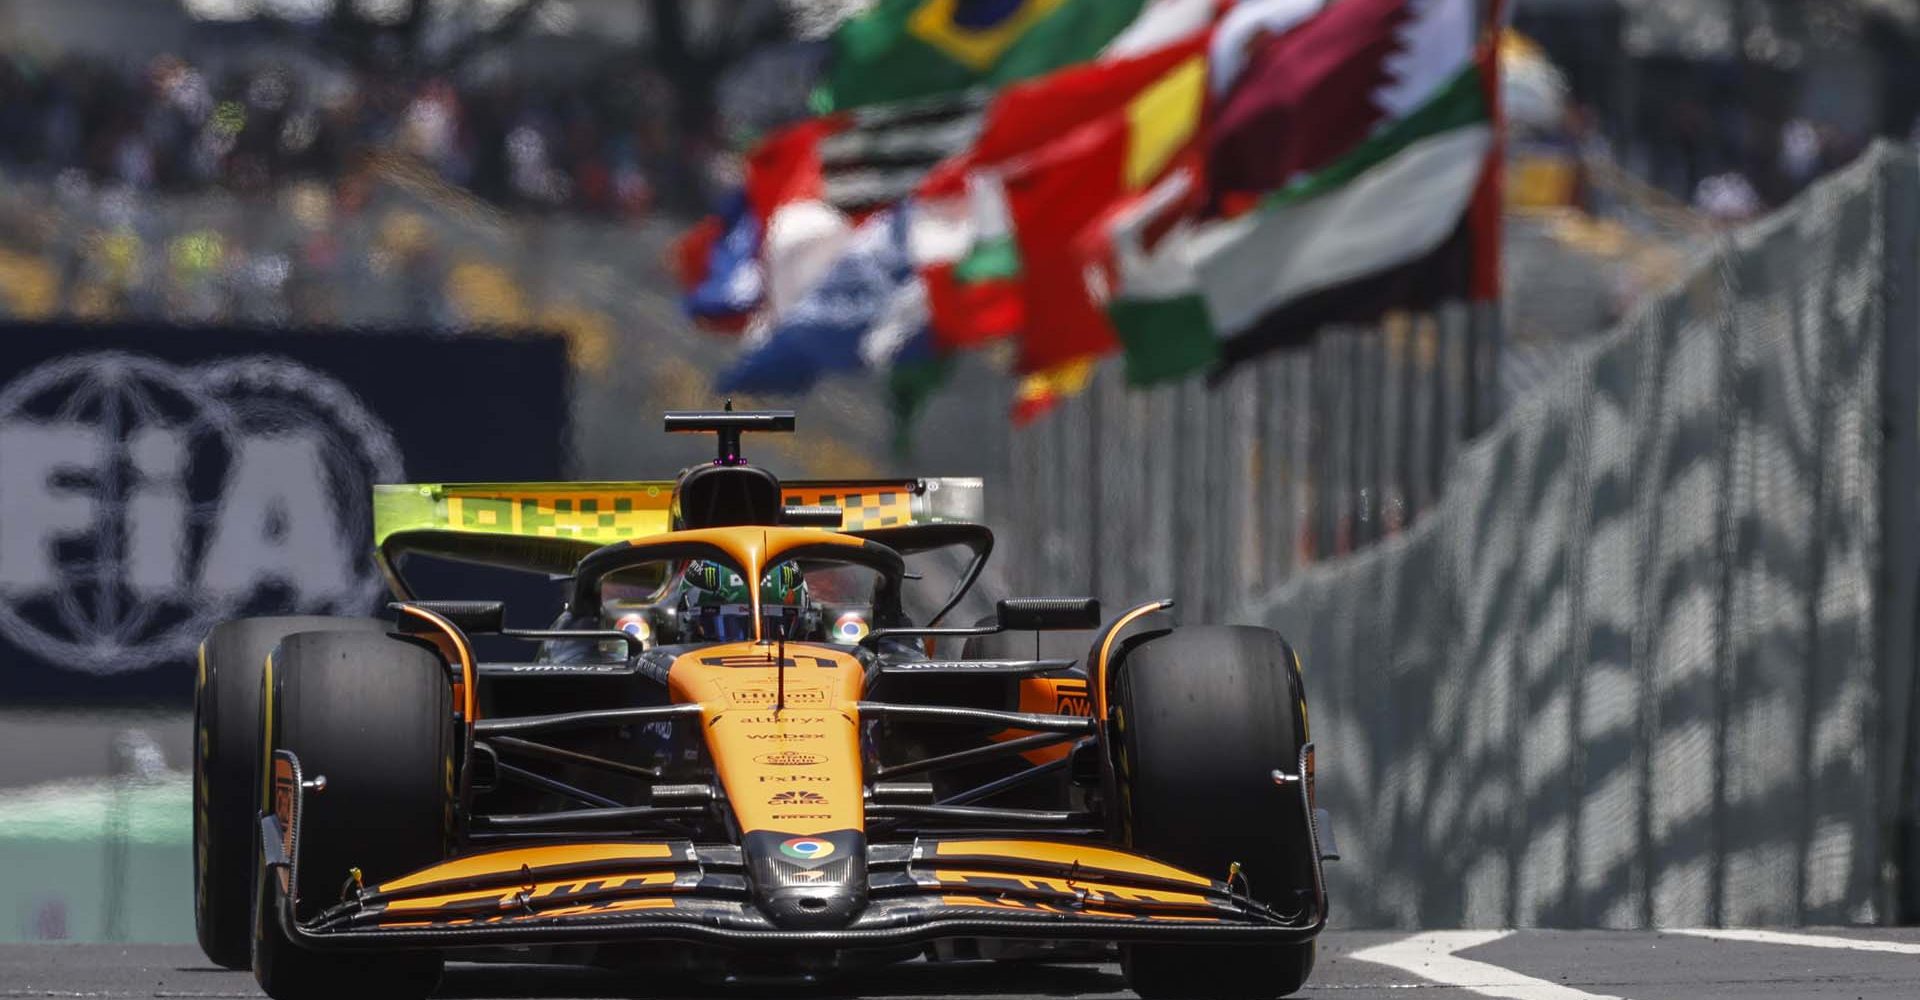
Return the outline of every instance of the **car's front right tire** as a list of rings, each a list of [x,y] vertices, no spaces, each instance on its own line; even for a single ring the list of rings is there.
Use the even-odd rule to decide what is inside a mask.
[[[231,620],[215,626],[200,647],[194,699],[193,806],[193,867],[196,931],[203,951],[212,962],[231,969],[247,969],[250,962],[250,913],[254,890],[252,849],[258,830],[256,805],[259,798],[261,757],[259,703],[265,658],[286,635],[308,631],[384,632],[391,625],[379,619],[306,616],[284,616]]]
[[[443,860],[449,844],[455,738],[450,676],[443,660],[425,645],[379,633],[298,633],[283,640],[273,654],[262,708],[269,750],[291,750],[308,782],[325,777],[324,789],[308,790],[301,802],[296,919],[304,920],[340,901],[354,870],[369,887]],[[252,967],[262,990],[277,1000],[331,1000],[342,996],[426,997],[438,984],[443,959],[435,952],[362,953],[312,950],[291,940],[281,925],[277,878],[256,864],[252,944]]]

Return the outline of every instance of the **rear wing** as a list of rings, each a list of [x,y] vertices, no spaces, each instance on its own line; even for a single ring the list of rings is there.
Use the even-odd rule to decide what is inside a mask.
[[[373,500],[375,556],[397,597],[408,600],[413,594],[400,572],[400,563],[409,553],[560,576],[571,574],[580,559],[600,546],[667,532],[674,485],[671,481],[632,482],[416,484],[375,485]],[[844,511],[841,530],[850,532],[949,522],[978,522],[984,511],[984,486],[980,478],[790,481],[782,483],[782,502],[787,507],[832,506]]]
[[[375,485],[374,489],[374,541],[380,547],[396,533],[427,530],[476,534],[568,539],[600,545],[667,532],[674,483],[670,481],[633,482],[424,484]],[[982,479],[946,478],[842,481],[828,480],[783,482],[781,499],[786,506],[835,506],[844,512],[841,530],[850,531],[914,524],[981,520],[984,510]]]

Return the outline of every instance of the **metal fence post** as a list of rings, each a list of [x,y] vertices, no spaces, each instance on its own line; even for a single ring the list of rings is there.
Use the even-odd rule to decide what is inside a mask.
[[[1882,528],[1877,631],[1887,725],[1881,734],[1886,749],[1881,798],[1889,814],[1883,827],[1892,840],[1888,846],[1894,869],[1882,912],[1900,924],[1920,921],[1920,727],[1914,724],[1920,709],[1920,683],[1916,683],[1916,617],[1920,610],[1920,527],[1915,496],[1920,495],[1920,157],[1905,150],[1893,156],[1883,173],[1887,293],[1880,390],[1883,432],[1880,493]]]

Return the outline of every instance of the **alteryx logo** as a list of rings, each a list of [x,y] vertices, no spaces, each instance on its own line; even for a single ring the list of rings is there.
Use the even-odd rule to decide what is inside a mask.
[[[274,612],[359,613],[371,607],[384,586],[369,563],[371,484],[404,480],[402,458],[391,433],[352,392],[320,371],[280,358],[261,355],[183,367],[134,353],[102,352],[70,356],[32,368],[0,387],[0,636],[66,670],[114,674],[187,658],[212,624],[237,615]]]

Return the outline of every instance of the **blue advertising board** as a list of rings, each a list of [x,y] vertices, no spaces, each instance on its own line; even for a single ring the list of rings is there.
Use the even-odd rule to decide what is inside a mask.
[[[548,336],[455,336],[434,333],[173,328],[151,325],[0,325],[0,703],[75,704],[189,701],[195,648],[213,623],[247,614],[371,614],[388,598],[384,579],[371,561],[371,485],[382,482],[559,479],[567,431],[569,369],[563,340]]]

